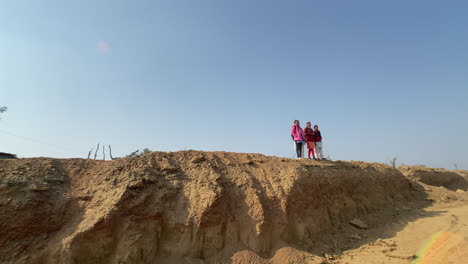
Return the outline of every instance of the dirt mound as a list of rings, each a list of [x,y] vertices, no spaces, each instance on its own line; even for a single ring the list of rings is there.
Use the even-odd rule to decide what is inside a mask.
[[[422,182],[423,183],[434,186],[442,186],[446,188],[451,190],[455,190],[459,189],[464,191],[468,190],[468,171],[458,170],[448,170],[436,168],[430,168],[423,166],[402,166],[398,168],[404,175],[413,180]]]
[[[315,257],[308,253],[325,241],[329,232],[333,232],[351,220],[391,206],[397,201],[410,199],[414,185],[397,170],[384,165],[359,162],[334,162],[284,159],[256,154],[239,154],[233,153],[184,151],[172,153],[157,152],[134,158],[128,158],[111,161],[99,161],[76,159],[63,160],[40,158],[39,159],[0,160],[0,262],[5,263],[230,263],[247,263],[242,260],[279,263],[291,257],[288,252],[302,251],[297,257],[312,262]]]

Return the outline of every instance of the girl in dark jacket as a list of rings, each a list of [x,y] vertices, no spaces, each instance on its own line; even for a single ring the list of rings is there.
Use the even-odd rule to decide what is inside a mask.
[[[315,152],[317,156],[317,159],[322,160],[323,158],[322,138],[320,131],[318,128],[318,125],[314,125],[314,133],[313,140],[315,144]]]

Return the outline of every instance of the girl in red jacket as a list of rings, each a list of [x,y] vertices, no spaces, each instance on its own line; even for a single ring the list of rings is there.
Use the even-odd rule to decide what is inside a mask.
[[[311,154],[312,152],[313,159],[316,160],[314,150],[315,146],[314,137],[314,132],[312,128],[311,127],[311,122],[307,122],[307,125],[305,129],[304,130],[306,141],[307,146],[308,150],[308,158],[311,159]]]

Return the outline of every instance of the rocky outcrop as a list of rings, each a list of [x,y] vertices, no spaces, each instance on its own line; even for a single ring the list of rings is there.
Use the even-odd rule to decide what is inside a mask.
[[[74,159],[62,160],[41,158],[0,161],[0,263],[228,263],[233,255],[253,254],[260,259],[267,259],[281,252],[281,248],[310,248],[330,230],[355,218],[391,205],[395,199],[410,199],[412,185],[400,172],[385,165],[359,162],[335,162],[285,159],[255,154],[243,154],[216,152],[183,151],[172,153],[156,152],[139,157],[105,161]]]

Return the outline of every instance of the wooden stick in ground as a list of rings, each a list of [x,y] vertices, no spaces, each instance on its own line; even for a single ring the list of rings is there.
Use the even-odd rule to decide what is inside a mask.
[[[98,143],[96,151],[95,152],[94,159],[95,161],[97,157],[97,153],[99,149],[99,145],[101,144]]]
[[[89,159],[91,154],[93,150],[93,148],[89,151],[87,159]]]
[[[109,151],[110,159],[113,160],[111,146],[109,143]]]
[[[104,144],[102,149],[103,151],[103,160],[105,160],[105,145]]]

